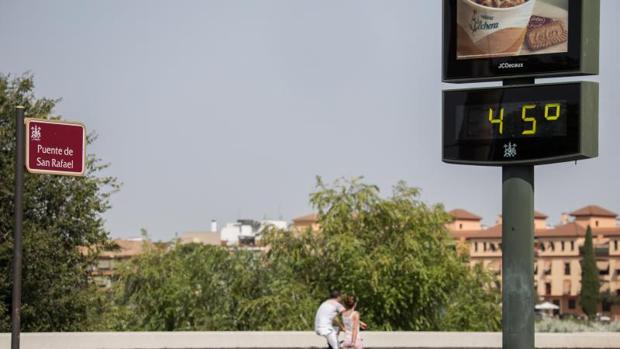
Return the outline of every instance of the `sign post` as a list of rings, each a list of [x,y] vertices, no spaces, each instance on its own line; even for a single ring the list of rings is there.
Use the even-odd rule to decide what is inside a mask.
[[[85,171],[85,152],[86,136],[84,124],[30,118],[24,119],[24,107],[18,106],[16,110],[16,147],[14,207],[15,211],[13,274],[12,307],[12,322],[11,349],[20,349],[21,314],[22,274],[22,236],[23,214],[24,167],[31,173],[40,174],[52,174],[74,176],[82,176]]]
[[[22,260],[22,237],[23,215],[24,165],[25,167],[25,150],[24,109],[23,105],[16,108],[16,146],[15,169],[14,215],[15,219],[14,232],[14,250],[12,274],[13,283],[12,296],[11,349],[19,349],[20,341],[21,317]]]

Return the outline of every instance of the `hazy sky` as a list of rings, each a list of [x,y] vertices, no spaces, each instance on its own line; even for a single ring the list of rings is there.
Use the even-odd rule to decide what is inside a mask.
[[[137,237],[142,226],[156,239],[170,239],[175,232],[207,229],[212,218],[222,223],[240,218],[291,218],[311,212],[307,196],[314,188],[316,174],[328,180],[361,175],[387,192],[399,179],[422,188],[425,202],[444,202],[447,208],[465,208],[483,216],[490,225],[501,210],[501,169],[448,165],[441,162],[441,89],[466,87],[441,84],[441,1],[413,0],[312,0],[131,1],[123,0],[90,1],[76,0],[34,1],[0,0],[0,72],[18,75],[29,70],[35,77],[37,96],[63,97],[55,112],[68,120],[80,120],[101,136],[89,149],[113,165],[109,171],[125,184],[112,200],[113,207],[106,215],[106,225],[113,237]],[[620,128],[620,62],[620,20],[620,0],[601,0],[601,76],[581,79],[600,81],[600,158],[577,163],[538,166],[536,170],[536,208],[550,215],[550,223],[557,223],[560,214],[594,202],[620,213],[620,140],[614,135]]]

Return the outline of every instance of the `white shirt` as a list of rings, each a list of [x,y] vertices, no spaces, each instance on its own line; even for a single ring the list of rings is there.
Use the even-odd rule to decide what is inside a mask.
[[[344,306],[335,300],[329,299],[322,303],[318,309],[316,314],[315,321],[315,330],[324,329],[329,329],[333,328],[333,320],[337,315],[345,310]]]

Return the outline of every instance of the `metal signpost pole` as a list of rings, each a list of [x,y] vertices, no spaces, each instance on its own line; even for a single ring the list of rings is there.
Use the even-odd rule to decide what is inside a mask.
[[[502,309],[503,349],[534,349],[534,302],[533,275],[534,213],[534,166],[530,165],[523,166],[503,166],[502,203],[502,272],[503,290]]]
[[[19,105],[16,109],[16,142],[15,175],[14,212],[15,218],[14,237],[13,278],[12,303],[12,322],[11,349],[19,349],[20,343],[21,311],[22,269],[22,238],[23,204],[24,174],[25,162],[25,141],[24,118],[24,107]]]

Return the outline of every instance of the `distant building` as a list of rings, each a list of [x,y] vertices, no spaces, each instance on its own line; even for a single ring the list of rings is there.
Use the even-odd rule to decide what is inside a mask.
[[[599,312],[610,315],[620,321],[620,227],[617,222],[617,214],[596,205],[590,205],[563,216],[559,226],[551,227],[546,224],[547,215],[535,211],[534,221],[535,233],[535,247],[534,286],[541,301],[549,301],[559,306],[559,314],[582,315],[578,298],[581,286],[580,248],[584,245],[586,229],[589,225],[592,229],[595,251],[601,284],[601,293],[605,296],[599,307]],[[481,217],[461,209],[449,211],[453,219],[447,226],[448,230],[461,246],[468,250],[471,265],[479,264],[500,276],[502,261],[502,220],[500,216],[495,226],[485,229],[480,225]]]
[[[100,252],[97,258],[96,264],[92,268],[91,275],[96,285],[107,288],[111,286],[114,278],[115,272],[121,263],[125,262],[143,253],[145,248],[149,246],[153,246],[152,242],[141,239],[117,239],[112,241],[112,248],[107,249]]]
[[[261,234],[269,227],[273,227],[277,229],[286,229],[288,225],[287,221],[271,220],[240,219],[236,222],[232,223],[227,223],[221,230],[221,239],[227,246],[256,246],[258,242],[261,238]]]
[[[222,240],[219,232],[215,231],[196,231],[192,232],[185,232],[179,236],[179,243],[182,244],[196,243],[201,244],[218,246],[222,245]]]
[[[320,230],[320,226],[318,222],[319,217],[317,213],[312,213],[306,215],[295,218],[292,221],[291,230],[295,233],[300,233],[305,231],[309,228],[312,232],[316,232]]]

